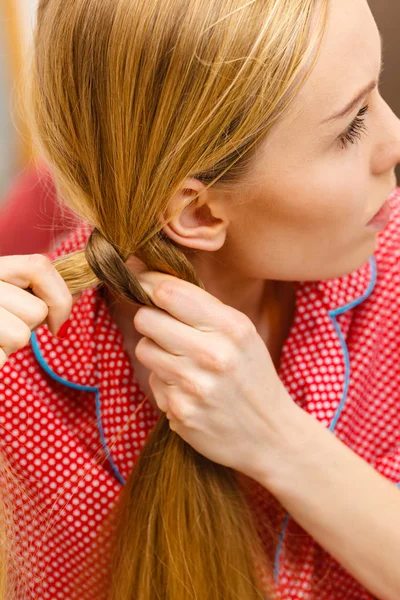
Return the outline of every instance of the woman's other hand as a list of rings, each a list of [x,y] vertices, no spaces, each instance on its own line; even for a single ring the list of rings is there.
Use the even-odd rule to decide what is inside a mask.
[[[65,321],[69,318],[73,304],[79,299],[80,295],[72,296],[65,282],[51,262],[46,256],[39,254],[13,255],[0,257],[0,368],[2,368],[11,354],[28,344],[32,331],[46,323],[53,335],[57,334]]]

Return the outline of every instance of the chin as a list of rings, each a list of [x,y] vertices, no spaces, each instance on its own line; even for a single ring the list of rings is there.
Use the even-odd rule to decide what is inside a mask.
[[[352,273],[358,270],[364,266],[370,259],[374,255],[377,245],[377,236],[371,239],[373,240],[369,240],[365,247],[364,251],[355,256],[353,261],[349,264],[347,269],[343,272],[337,275],[337,277],[341,277]]]

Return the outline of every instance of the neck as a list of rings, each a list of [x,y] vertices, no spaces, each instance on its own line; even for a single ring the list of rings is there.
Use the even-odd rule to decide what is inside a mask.
[[[235,276],[230,269],[223,268],[218,272],[203,263],[202,268],[196,268],[196,272],[204,284],[207,292],[216,297],[222,302],[245,314],[251,321],[271,352],[278,353],[280,344],[285,338],[289,330],[294,314],[295,304],[294,283],[271,280],[258,280]],[[124,336],[125,342],[131,347],[135,345],[140,337],[133,325],[133,319],[141,305],[131,303],[126,300],[121,301],[107,288],[103,288],[103,293],[111,314]]]

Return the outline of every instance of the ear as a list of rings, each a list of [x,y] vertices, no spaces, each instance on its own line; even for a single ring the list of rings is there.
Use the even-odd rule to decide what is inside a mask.
[[[163,231],[166,235],[181,245],[190,248],[211,251],[216,251],[222,247],[226,238],[229,222],[223,193],[218,189],[208,188],[201,182],[194,178],[186,178],[178,192],[173,196],[169,205],[169,212],[172,216],[167,225],[164,226]]]

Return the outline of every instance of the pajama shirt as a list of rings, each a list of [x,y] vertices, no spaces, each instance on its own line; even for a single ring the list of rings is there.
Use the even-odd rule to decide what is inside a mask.
[[[11,355],[0,373],[0,452],[13,476],[1,471],[6,507],[13,506],[14,566],[20,572],[13,600],[107,600],[112,535],[104,534],[113,507],[158,417],[137,381],[119,329],[109,311],[100,287],[86,290],[72,309],[70,329],[65,340],[54,338],[45,324],[33,331],[29,344]],[[358,270],[335,280],[296,282],[296,307],[294,320],[282,351],[279,376],[294,401],[396,486],[400,485],[400,187],[388,198],[393,210],[389,225],[377,235],[376,251]],[[246,475],[237,475],[255,519],[269,563],[273,565],[275,585],[283,600],[371,600],[373,596],[301,528],[268,491]],[[57,248],[47,255],[51,259],[84,248],[93,227],[82,221]],[[264,566],[257,566],[263,580]]]

